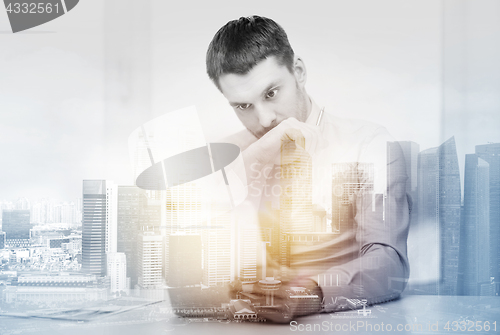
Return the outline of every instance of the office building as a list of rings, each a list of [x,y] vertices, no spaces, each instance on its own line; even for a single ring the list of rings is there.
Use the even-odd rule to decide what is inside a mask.
[[[232,235],[234,236],[235,250],[234,258],[235,262],[235,269],[234,276],[239,278],[244,282],[251,282],[257,280],[258,276],[258,259],[263,257],[259,253],[257,242],[260,241],[259,236],[259,227],[257,227],[255,218],[243,217],[238,217],[234,226],[237,228],[232,230]]]
[[[430,148],[419,153],[418,166],[418,204],[419,202],[418,215],[419,225],[427,225],[438,231],[439,229],[439,216],[438,218],[439,204],[438,192],[439,186],[439,163],[438,148]]]
[[[162,273],[163,247],[164,241],[164,237],[158,233],[153,231],[142,231],[138,237],[138,286],[142,289],[152,289],[157,288],[163,284]]]
[[[496,294],[500,293],[500,143],[488,143],[490,144],[478,145],[476,146],[475,151],[476,155],[485,161],[489,164],[489,219],[490,222],[489,227],[490,250],[489,254],[490,262],[490,277],[493,277],[496,284]]]
[[[425,150],[419,154],[418,167],[418,227],[426,232],[425,239],[422,244],[431,255],[441,255],[438,257],[427,257],[424,271],[428,272],[427,278],[432,278],[435,282],[418,289],[425,294],[455,295],[457,291],[458,265],[460,234],[461,188],[457,153],[453,136],[438,147]]]
[[[183,233],[201,236],[203,226],[205,226],[209,217],[205,214],[208,212],[208,204],[203,201],[203,196],[201,188],[195,181],[166,189],[166,223],[165,232],[166,246],[164,258],[165,262],[164,267],[164,274],[166,278],[170,278],[170,272],[171,266],[170,261],[172,258],[170,255],[172,249],[169,243],[171,234]]]
[[[203,258],[203,276],[202,281],[205,286],[216,286],[231,282],[231,257],[232,253],[231,246],[231,213],[222,209],[220,212],[214,203],[212,213],[209,224],[202,232]]]
[[[464,207],[460,240],[460,261],[459,265],[461,277],[459,289],[463,295],[472,295],[476,296],[481,294],[481,285],[490,285],[489,242],[489,203],[490,205],[489,197],[490,193],[489,186],[489,164],[480,158],[475,154],[467,154],[465,164]]]
[[[113,253],[117,252],[117,202],[118,190],[117,185],[110,181],[106,181],[106,216],[105,218],[106,222],[105,245],[105,253]]]
[[[441,269],[442,279],[439,286],[439,295],[456,295],[457,291],[458,258],[459,254],[460,232],[461,183],[457,152],[454,138],[452,137],[439,146],[439,204],[440,238],[442,249],[442,253],[441,257],[443,261]]]
[[[281,151],[280,182],[279,206],[280,214],[280,224],[282,231],[287,233],[296,232],[308,232],[312,231],[313,216],[312,209],[312,160],[309,154],[303,149],[305,146],[305,139],[302,138],[302,143],[297,143],[292,141],[288,141],[282,144]]]
[[[279,228],[279,263],[281,267],[278,279],[284,279],[288,278],[288,273],[286,265],[290,262],[287,256],[287,242],[285,236],[289,233],[311,232],[313,228],[312,187],[312,158],[305,150],[305,139],[303,138],[294,141],[286,141],[281,144],[281,161],[279,179],[279,227],[273,227],[275,233]]]
[[[100,276],[106,276],[106,252],[116,252],[116,227],[117,219],[116,210],[117,190],[116,186],[111,181],[101,180],[83,180],[83,207],[82,230],[82,271],[85,273]]]
[[[146,191],[134,186],[118,186],[117,209],[117,252],[126,254],[126,275],[130,280],[132,288],[136,286],[138,278],[138,261],[137,257],[138,251],[138,237],[141,230],[141,225],[142,217],[146,200]]]

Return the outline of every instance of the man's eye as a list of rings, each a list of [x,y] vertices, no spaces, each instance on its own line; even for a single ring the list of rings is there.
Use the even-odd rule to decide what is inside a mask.
[[[277,95],[278,91],[278,89],[273,89],[269,91],[268,91],[266,95],[266,98],[273,98]]]
[[[240,110],[245,110],[247,109],[252,105],[248,104],[244,104],[240,105],[237,105],[236,108]]]

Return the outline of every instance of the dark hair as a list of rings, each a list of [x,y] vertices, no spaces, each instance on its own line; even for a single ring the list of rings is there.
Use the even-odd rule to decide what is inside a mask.
[[[230,21],[217,32],[209,45],[206,57],[207,74],[210,78],[220,90],[219,77],[224,74],[232,73],[237,74],[246,74],[257,64],[261,61],[271,56],[276,56],[279,63],[286,66],[293,73],[293,66],[294,52],[290,45],[286,34],[282,27],[272,20],[268,18],[257,16],[250,17],[242,17],[238,20]]]

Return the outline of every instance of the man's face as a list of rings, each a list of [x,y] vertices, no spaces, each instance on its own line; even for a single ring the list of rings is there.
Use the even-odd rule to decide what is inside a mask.
[[[279,64],[274,56],[261,61],[246,74],[224,74],[219,79],[219,85],[223,94],[235,111],[238,117],[246,128],[259,139],[270,130],[289,117],[294,117],[300,121],[305,122],[310,112],[310,102],[304,88],[306,76],[305,67],[300,59],[295,60],[294,73],[290,73],[287,67]]]

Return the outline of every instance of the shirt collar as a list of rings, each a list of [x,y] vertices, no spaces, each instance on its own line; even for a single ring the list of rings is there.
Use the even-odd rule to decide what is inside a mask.
[[[316,125],[320,111],[320,109],[319,107],[312,98],[310,98],[312,107],[311,108],[311,112],[307,119],[305,123],[308,124],[312,125]]]

